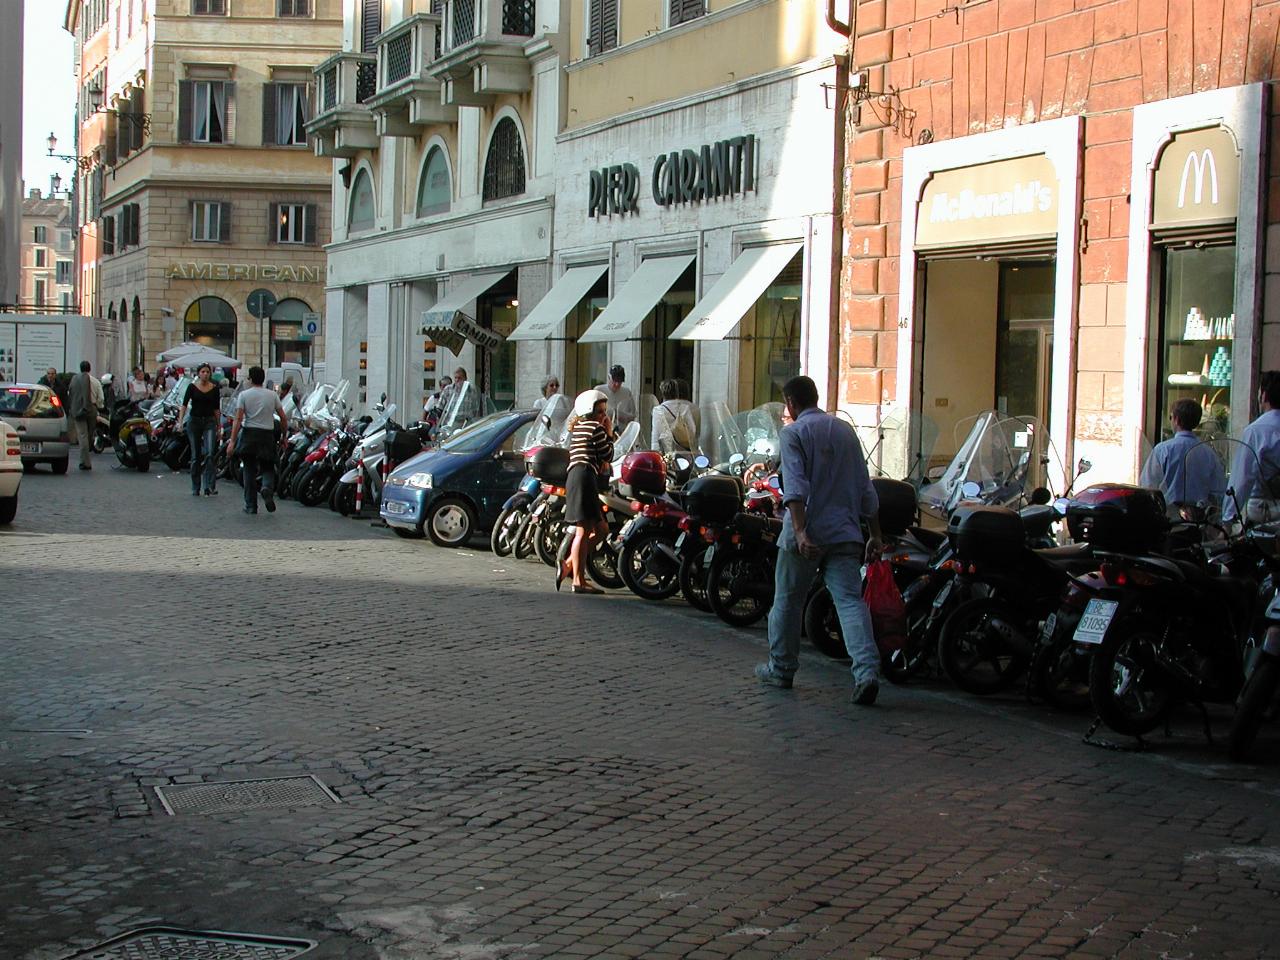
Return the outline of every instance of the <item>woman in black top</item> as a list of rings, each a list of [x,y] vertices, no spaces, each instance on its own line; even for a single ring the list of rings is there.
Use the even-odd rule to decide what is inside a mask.
[[[556,581],[557,591],[566,577],[572,576],[573,593],[604,593],[585,581],[586,559],[597,538],[609,535],[599,496],[601,478],[608,478],[613,452],[614,432],[607,411],[608,398],[602,391],[588,390],[576,397],[570,431],[570,459],[566,485],[565,523],[576,526],[568,563],[559,570]]]
[[[216,495],[216,452],[221,438],[220,391],[218,385],[211,381],[212,370],[210,364],[201,364],[197,371],[197,379],[188,386],[179,416],[179,423],[190,407],[190,416],[186,426],[191,452],[192,496],[200,496],[202,476],[204,495],[209,496]]]

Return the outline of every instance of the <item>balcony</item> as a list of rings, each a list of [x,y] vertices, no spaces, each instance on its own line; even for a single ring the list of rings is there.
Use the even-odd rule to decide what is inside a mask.
[[[441,16],[432,14],[416,14],[400,22],[376,38],[377,80],[376,93],[366,102],[373,112],[378,136],[415,137],[426,125],[455,122],[457,107],[443,104],[440,80],[427,71],[439,55],[441,38]]]
[[[501,94],[527,92],[531,87],[531,70],[523,48],[536,29],[534,0],[446,0],[442,16],[442,46],[440,55],[430,66],[429,73],[441,83],[441,101],[448,106],[489,106]]]
[[[371,54],[343,52],[329,57],[312,70],[317,79],[316,115],[306,125],[307,133],[313,138],[317,156],[351,158],[360,150],[377,148],[379,142],[374,116],[367,103],[376,93],[376,58]]]

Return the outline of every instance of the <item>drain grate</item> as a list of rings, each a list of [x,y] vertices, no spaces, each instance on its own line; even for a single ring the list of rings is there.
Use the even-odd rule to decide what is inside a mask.
[[[168,814],[210,814],[268,808],[281,808],[320,805],[340,802],[338,797],[313,775],[303,776],[160,786],[155,789],[161,803]]]
[[[308,952],[316,946],[315,941],[215,931],[190,931],[166,927],[148,927],[126,933],[74,955],[70,960],[286,960]]]

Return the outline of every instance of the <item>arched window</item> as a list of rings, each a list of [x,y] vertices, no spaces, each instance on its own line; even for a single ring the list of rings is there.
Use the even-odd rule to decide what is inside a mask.
[[[295,362],[307,368],[311,365],[311,342],[304,338],[305,331],[303,326],[306,314],[310,312],[310,307],[306,302],[295,298],[286,298],[278,302],[271,316],[272,364],[277,367],[286,362]]]
[[[360,170],[356,175],[350,191],[350,209],[348,225],[350,231],[359,231],[372,229],[375,222],[375,202],[372,182],[367,170]]]
[[[525,191],[525,162],[518,129],[512,117],[505,117],[498,121],[493,133],[486,160],[483,183],[483,201],[497,200],[521,194]]]
[[[202,297],[193,302],[187,309],[184,316],[184,341],[200,343],[230,355],[234,355],[237,317],[234,309],[230,304],[218,297]]]
[[[430,150],[419,181],[416,204],[416,216],[421,217],[446,212],[450,209],[451,187],[448,166],[443,150],[437,146]]]

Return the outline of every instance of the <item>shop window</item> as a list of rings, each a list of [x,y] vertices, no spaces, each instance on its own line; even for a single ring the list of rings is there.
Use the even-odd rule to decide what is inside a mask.
[[[434,146],[429,153],[419,182],[416,206],[416,216],[421,217],[447,212],[451,202],[451,185],[447,161],[443,149]]]
[[[184,340],[202,344],[234,357],[237,315],[230,304],[218,297],[202,297],[193,302],[187,309],[184,316]]]
[[[307,145],[305,126],[307,119],[308,97],[307,85],[303,83],[268,83],[263,85],[263,145]]]
[[[738,385],[742,407],[752,408],[768,402],[781,401],[783,384],[800,373],[800,341],[803,276],[803,252],[798,252],[756,302],[749,324],[744,322],[742,330],[740,370],[750,375],[750,382]]]
[[[582,335],[587,331],[608,305],[608,273],[605,273],[570,314],[566,326],[566,331],[573,339],[566,351],[566,368],[563,374],[562,391],[572,397],[578,393],[606,380],[609,363],[607,342],[579,342]]]
[[[229,203],[202,201],[190,201],[192,226],[191,239],[198,242],[229,242],[230,236],[231,212]]]
[[[637,396],[643,393],[655,393],[658,384],[667,379],[682,380],[692,388],[694,382],[695,356],[694,341],[672,340],[671,334],[690,312],[695,302],[696,262],[690,264],[655,307],[643,324],[642,378],[628,369],[628,385]]]
[[[233,104],[234,84],[228,81],[212,80],[182,80],[179,84],[179,107],[178,116],[179,140],[183,142],[208,143],[232,142],[230,117]]]
[[[587,57],[594,56],[615,48],[618,44],[618,10],[620,0],[589,0],[587,41]]]
[[[273,366],[279,366],[285,362],[296,363],[308,368],[311,364],[311,342],[303,337],[305,315],[311,311],[309,305],[300,299],[288,298],[278,302],[271,318],[271,353]]]
[[[706,0],[668,0],[668,23],[670,27],[699,18],[706,14]]]
[[[492,201],[522,194],[525,190],[525,161],[518,128],[511,117],[503,117],[495,126],[486,159],[483,186],[483,202]]]
[[[1002,415],[1035,419],[1045,424],[1048,420],[1052,385],[1052,364],[1054,333],[1055,267],[1052,262],[1001,262],[998,284],[996,395],[996,408]]]
[[[348,221],[349,231],[354,232],[372,229],[375,222],[375,197],[371,178],[366,170],[361,170],[356,175],[350,191],[350,211]]]
[[[494,350],[477,349],[477,375],[481,388],[498,409],[510,409],[515,403],[517,343],[506,340],[517,324],[518,305],[516,272],[513,272],[477,300],[477,319],[481,326],[501,335],[504,341]]]
[[[272,203],[269,229],[269,242],[285,244],[314,244],[316,240],[317,205],[297,203]]]
[[[1217,433],[1227,432],[1230,419],[1230,400],[1233,377],[1232,354],[1236,268],[1236,248],[1235,243],[1166,247],[1161,260],[1161,326],[1157,362],[1160,406],[1151,415],[1166,432],[1170,430],[1167,415],[1175,402],[1182,399],[1195,399],[1203,408],[1202,428]]]

